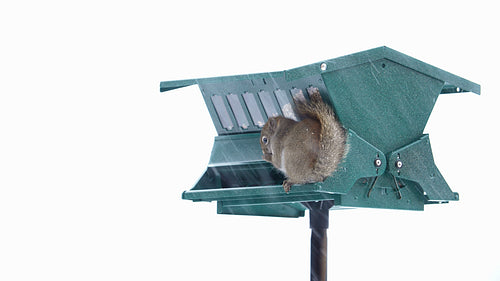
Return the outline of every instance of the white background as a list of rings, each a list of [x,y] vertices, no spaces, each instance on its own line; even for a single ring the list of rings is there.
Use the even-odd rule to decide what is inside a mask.
[[[482,85],[482,95],[464,94],[440,96],[425,131],[429,133],[437,166],[453,190],[460,193],[460,201],[438,206],[426,206],[425,212],[361,209],[330,212],[328,275],[332,280],[500,280],[499,175],[498,166],[499,75],[498,4],[492,1],[377,1],[263,1],[163,1],[3,1],[0,8],[0,280],[309,280],[309,218],[291,219],[216,215],[216,203],[197,203],[181,200],[182,191],[190,189],[205,170],[210,154],[215,131],[197,86],[164,93],[159,92],[160,81],[284,70],[384,45]]]

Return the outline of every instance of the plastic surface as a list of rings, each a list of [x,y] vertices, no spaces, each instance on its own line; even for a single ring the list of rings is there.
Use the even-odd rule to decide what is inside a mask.
[[[424,204],[445,202],[458,199],[458,193],[453,193],[435,165],[428,137],[423,131],[439,94],[470,92],[481,93],[479,85],[422,62],[386,47],[381,47],[362,52],[285,71],[255,74],[161,82],[160,91],[166,91],[190,85],[198,84],[218,134],[215,139],[209,166],[194,188],[183,193],[182,198],[197,201],[218,201],[217,213],[292,217],[303,216],[305,208],[299,202],[334,200],[334,208],[357,207],[422,210]],[[349,153],[336,172],[324,182],[293,187],[289,194],[285,193],[281,185],[284,177],[268,163],[263,161],[259,141],[260,130],[268,117],[279,115],[297,119],[292,103],[294,95],[307,95],[306,88],[312,86],[319,88],[324,100],[333,106],[341,122],[348,130]]]

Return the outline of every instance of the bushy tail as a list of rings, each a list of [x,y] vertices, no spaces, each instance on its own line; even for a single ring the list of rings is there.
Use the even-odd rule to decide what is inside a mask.
[[[310,98],[310,102],[305,102],[305,100],[295,100],[297,107],[298,113],[305,117],[315,119],[319,121],[321,125],[321,129],[318,160],[314,169],[314,173],[324,178],[331,175],[336,169],[339,164],[347,153],[347,146],[346,142],[347,138],[345,130],[335,116],[332,108],[328,105],[324,103],[319,92],[318,88],[311,87],[307,89]]]

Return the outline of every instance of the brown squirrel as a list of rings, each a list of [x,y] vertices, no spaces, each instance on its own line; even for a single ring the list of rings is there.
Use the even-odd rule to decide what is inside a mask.
[[[284,173],[287,178],[283,183],[284,190],[288,193],[292,185],[320,182],[333,173],[347,152],[346,135],[345,130],[337,119],[331,107],[324,103],[317,88],[311,87],[307,89],[310,97],[309,103],[303,99],[293,98],[298,112],[303,118],[300,122],[280,116],[270,117],[262,129],[260,142],[263,153],[263,159],[271,163],[278,169]]]

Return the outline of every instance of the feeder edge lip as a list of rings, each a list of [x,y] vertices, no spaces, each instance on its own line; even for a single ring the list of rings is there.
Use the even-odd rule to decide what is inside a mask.
[[[197,79],[188,79],[186,80],[168,81],[164,81],[160,83],[160,92],[163,92],[172,90],[197,84]]]

